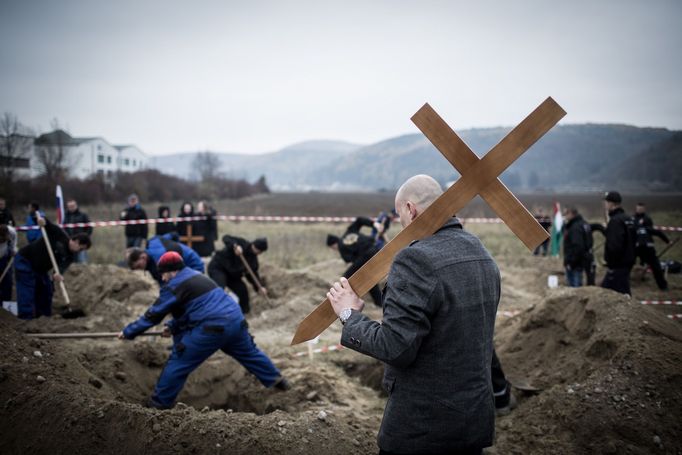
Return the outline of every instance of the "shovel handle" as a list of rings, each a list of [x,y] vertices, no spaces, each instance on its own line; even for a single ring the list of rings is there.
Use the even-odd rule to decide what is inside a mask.
[[[0,276],[0,283],[2,282],[5,276],[12,266],[14,260],[14,256],[12,256],[9,261],[4,270]]]
[[[44,226],[40,226],[41,231],[45,242],[52,265],[55,273],[59,273],[59,269],[55,258],[51,244]],[[70,300],[65,286],[63,281],[59,281],[61,291],[67,306],[70,306]],[[36,220],[42,218],[38,212],[36,212]]]

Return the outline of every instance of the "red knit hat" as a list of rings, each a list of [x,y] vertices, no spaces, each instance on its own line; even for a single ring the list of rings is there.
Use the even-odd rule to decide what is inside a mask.
[[[182,257],[177,252],[173,251],[166,251],[160,258],[157,264],[158,272],[163,273],[173,271],[178,271],[185,267]]]

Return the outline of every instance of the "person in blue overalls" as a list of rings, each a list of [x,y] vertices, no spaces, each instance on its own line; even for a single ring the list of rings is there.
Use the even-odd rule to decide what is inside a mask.
[[[138,320],[126,326],[118,335],[119,339],[131,340],[153,326],[161,322],[168,313],[172,314],[172,319],[165,324],[164,336],[173,335],[173,346],[171,354],[159,378],[152,396],[147,403],[149,407],[168,409],[173,407],[177,396],[182,389],[189,374],[219,349],[234,358],[258,379],[267,388],[274,387],[281,390],[288,390],[291,386],[271,361],[254,343],[239,305],[208,277],[187,267],[178,253],[172,251],[164,253],[158,262],[157,268],[165,285],[161,288],[159,298]]]
[[[202,260],[195,251],[183,244],[176,241],[177,237],[173,232],[159,236],[154,236],[148,241],[146,250],[139,248],[132,248],[127,251],[127,260],[129,267],[133,270],[147,270],[157,282],[162,285],[161,275],[157,270],[156,264],[160,259],[162,255],[168,251],[175,251],[181,256],[185,264],[190,268],[202,273],[204,272],[204,264]]]
[[[76,253],[91,248],[91,240],[87,234],[81,233],[69,237],[63,229],[44,218],[37,218],[37,224],[44,227],[55,257],[58,270],[53,270],[53,266],[45,240],[42,236],[38,239],[21,248],[15,256],[14,266],[15,270],[18,317],[22,319],[31,319],[41,316],[52,316],[53,281],[63,281],[62,275],[73,261]],[[53,274],[52,281],[48,273],[51,269]]]

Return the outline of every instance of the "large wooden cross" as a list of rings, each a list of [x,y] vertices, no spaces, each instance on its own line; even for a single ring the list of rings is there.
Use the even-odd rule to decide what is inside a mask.
[[[566,113],[550,96],[480,160],[432,108],[426,103],[412,118],[413,122],[460,173],[461,177],[420,215],[349,278],[350,285],[358,295],[364,295],[388,273],[395,255],[412,241],[431,235],[479,193],[484,199],[531,251],[549,236],[535,219],[497,177],[563,117]],[[291,343],[296,344],[313,339],[333,323],[336,317],[329,300],[325,298],[299,325]]]
[[[193,236],[192,228],[192,224],[191,223],[187,225],[187,232],[185,236],[181,236],[180,235],[179,240],[184,243],[189,247],[192,248],[193,241],[194,242],[202,242],[205,240],[204,236]]]

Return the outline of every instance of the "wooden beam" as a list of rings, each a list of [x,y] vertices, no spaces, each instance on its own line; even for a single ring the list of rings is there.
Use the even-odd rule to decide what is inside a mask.
[[[395,255],[414,240],[423,238],[432,234],[482,190],[492,183],[499,175],[564,116],[566,112],[550,97],[531,113],[483,158],[472,164],[456,183],[447,190],[416,219],[405,228],[366,263],[349,279],[350,285],[358,295],[364,295],[388,273]],[[334,322],[336,316],[329,301],[325,298],[299,325],[290,344],[297,344],[315,338]]]
[[[481,190],[479,194],[525,245],[531,251],[548,238],[549,234],[498,178]],[[427,102],[412,118],[413,122],[456,169],[463,176],[473,164],[479,161],[478,157],[436,112]]]

